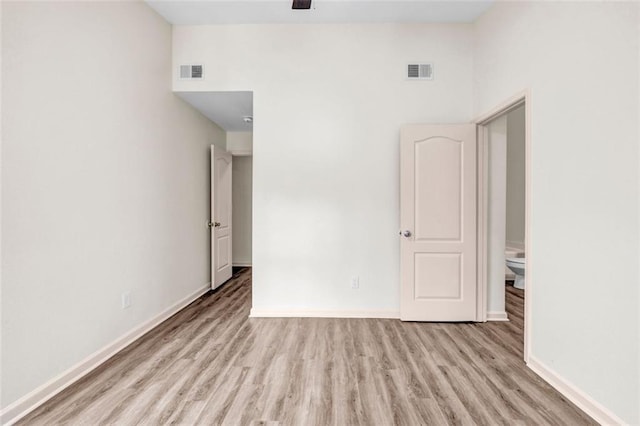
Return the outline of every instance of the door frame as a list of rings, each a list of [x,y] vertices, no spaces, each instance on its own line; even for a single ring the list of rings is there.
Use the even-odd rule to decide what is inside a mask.
[[[489,123],[520,106],[525,105],[525,255],[526,259],[525,266],[524,341],[524,361],[528,362],[530,355],[531,345],[532,292],[533,282],[532,277],[531,234],[530,230],[531,206],[531,95],[530,89],[525,89],[502,102],[487,112],[482,114],[473,121],[477,126],[477,139],[478,143],[477,160],[478,185],[477,192],[477,243],[478,286],[477,295],[477,321],[482,322],[487,321],[487,297],[488,279],[487,275],[488,249],[488,176],[489,172],[488,161],[489,148],[488,143],[489,132],[488,127]]]

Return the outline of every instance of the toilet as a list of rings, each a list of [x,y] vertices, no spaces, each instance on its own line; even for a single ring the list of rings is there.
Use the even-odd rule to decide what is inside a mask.
[[[524,273],[525,273],[525,257],[520,257],[518,258],[507,258],[506,261],[507,266],[515,275],[514,287],[520,289],[524,289],[525,283]]]

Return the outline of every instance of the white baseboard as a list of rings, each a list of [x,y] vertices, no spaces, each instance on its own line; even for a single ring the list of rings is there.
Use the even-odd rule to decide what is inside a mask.
[[[573,403],[596,421],[602,425],[623,425],[627,424],[613,413],[578,388],[573,384],[534,357],[533,355],[529,355],[527,366]]]
[[[307,317],[320,318],[366,318],[389,319],[399,319],[400,315],[398,311],[379,311],[357,310],[263,310],[252,308],[250,314],[250,318],[303,318]]]
[[[59,375],[50,380],[0,411],[0,425],[12,425],[32,411],[86,375],[133,342],[210,290],[212,284],[208,283],[144,323],[136,327],[103,348],[94,353]]]
[[[250,262],[233,262],[232,266],[237,267],[251,267],[252,265],[252,263]]]
[[[505,311],[491,311],[487,312],[487,321],[509,321],[507,314]]]

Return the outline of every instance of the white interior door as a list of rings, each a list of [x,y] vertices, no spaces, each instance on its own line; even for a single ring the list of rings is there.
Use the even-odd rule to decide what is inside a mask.
[[[456,125],[409,125],[402,128],[401,137],[401,297],[400,313],[403,321],[476,321],[476,131],[473,124]]]
[[[231,278],[232,274],[232,155],[225,151],[212,145],[211,150],[211,216],[210,226],[211,230],[212,276],[212,289],[216,288]]]

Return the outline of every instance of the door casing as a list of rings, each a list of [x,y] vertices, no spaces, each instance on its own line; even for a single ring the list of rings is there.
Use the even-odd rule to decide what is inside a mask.
[[[532,289],[533,285],[531,265],[532,265],[530,221],[531,201],[531,91],[527,89],[507,99],[486,113],[473,120],[477,127],[478,152],[477,161],[478,184],[477,195],[478,199],[477,254],[478,276],[477,297],[477,321],[482,322],[487,321],[487,298],[488,278],[487,274],[488,250],[488,218],[489,198],[488,189],[489,167],[488,124],[494,120],[523,105],[525,106],[525,255],[526,259],[525,268],[525,278],[524,347],[524,360],[528,363],[531,347]]]

